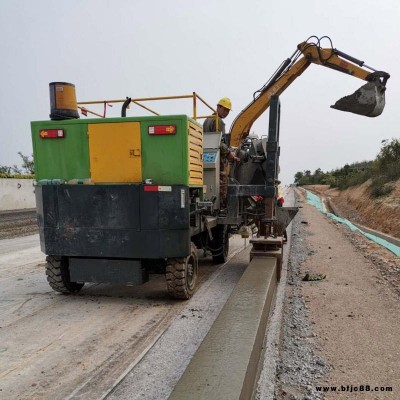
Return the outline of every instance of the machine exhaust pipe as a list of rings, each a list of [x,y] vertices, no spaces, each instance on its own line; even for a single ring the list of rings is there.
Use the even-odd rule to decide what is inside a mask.
[[[127,97],[124,103],[123,104],[121,111],[121,117],[126,117],[126,110],[129,106],[131,102],[131,98]]]

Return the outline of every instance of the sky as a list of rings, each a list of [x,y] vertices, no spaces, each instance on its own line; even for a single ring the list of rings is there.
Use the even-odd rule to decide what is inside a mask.
[[[215,105],[221,97],[230,97],[234,108],[226,120],[228,130],[237,114],[251,102],[253,93],[265,83],[281,63],[295,51],[297,45],[312,35],[331,37],[334,47],[363,61],[370,66],[390,73],[386,94],[386,107],[382,115],[376,118],[368,118],[331,109],[336,100],[352,93],[362,85],[363,81],[317,65],[312,65],[281,95],[280,166],[280,180],[285,184],[292,183],[297,171],[322,169],[328,171],[352,162],[375,159],[383,140],[400,137],[400,55],[399,49],[400,29],[400,2],[396,0],[373,1],[369,0],[304,0],[300,1],[218,0],[191,1],[187,0],[71,0],[67,1],[31,0],[0,0],[0,74],[1,78],[0,105],[0,165],[21,165],[19,151],[29,156],[32,152],[30,121],[48,120],[50,111],[49,83],[56,81],[75,83],[78,101],[185,95],[195,91],[211,105]],[[191,101],[175,101],[167,103],[148,103],[151,108],[165,114],[192,114]],[[253,124],[252,133],[261,136],[268,132],[268,111]],[[126,111],[128,116],[150,115],[137,106]],[[107,116],[120,116],[120,105],[107,109]],[[197,111],[201,114],[209,113],[206,108]]]

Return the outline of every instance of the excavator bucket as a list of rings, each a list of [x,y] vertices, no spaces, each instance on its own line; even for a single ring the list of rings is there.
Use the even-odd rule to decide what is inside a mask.
[[[386,88],[384,84],[378,80],[371,81],[364,85],[352,94],[353,95],[346,96],[340,99],[333,105],[330,107],[342,111],[350,112],[369,117],[374,117],[378,116],[382,113],[385,106],[385,92]]]

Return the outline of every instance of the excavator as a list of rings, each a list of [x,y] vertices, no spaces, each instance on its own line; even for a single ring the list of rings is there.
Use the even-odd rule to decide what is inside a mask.
[[[277,227],[288,224],[295,214],[295,210],[290,210],[283,207],[276,207],[276,197],[279,167],[279,123],[280,109],[279,96],[312,64],[323,66],[368,82],[352,94],[339,99],[331,108],[368,117],[375,117],[381,114],[385,106],[385,93],[387,81],[390,77],[389,73],[367,66],[364,62],[333,47],[331,39],[326,36],[319,38],[313,35],[305,41],[299,44],[291,57],[283,61],[267,83],[254,93],[252,102],[241,111],[231,125],[230,132],[225,138],[225,142],[236,150],[236,155],[242,160],[238,165],[232,165],[225,171],[230,177],[230,194],[228,205],[232,206],[237,208],[237,189],[232,189],[236,186],[265,186],[265,195],[259,197],[259,201],[254,201],[254,196],[248,196],[247,200],[243,199],[248,215],[254,215],[250,222],[257,226],[262,237],[278,231]],[[259,138],[253,135],[249,135],[252,125],[273,103],[275,109],[271,110],[269,123],[268,138]],[[330,44],[330,48],[323,48],[320,43],[326,39]],[[236,214],[231,210],[227,210],[231,217]]]
[[[375,117],[381,114],[385,106],[385,98],[386,82],[391,77],[388,73],[369,67],[365,63],[337,49],[333,48],[331,39],[326,36],[320,37],[312,36],[305,41],[299,44],[291,57],[285,60],[266,84],[253,95],[253,101],[238,114],[230,129],[230,145],[237,148],[249,133],[252,125],[269,107],[271,96],[279,96],[312,64],[316,64],[350,75],[368,82],[354,93],[339,100],[331,107],[338,110],[349,112],[369,117]],[[322,48],[320,42],[325,39],[331,43],[331,48]]]
[[[46,273],[49,284],[54,290],[65,294],[78,292],[86,282],[140,284],[149,280],[149,273],[165,273],[168,293],[176,299],[188,299],[194,294],[198,278],[198,249],[211,256],[216,263],[226,262],[229,248],[229,237],[233,233],[249,234],[253,249],[250,256],[282,257],[282,239],[278,227],[289,223],[296,210],[276,206],[279,165],[279,132],[280,104],[279,95],[313,63],[362,79],[368,82],[352,95],[342,98],[333,108],[370,117],[381,115],[385,104],[385,89],[389,74],[369,67],[359,60],[333,48],[322,48],[320,43],[323,38],[312,37],[299,45],[293,56],[285,60],[268,82],[254,94],[253,100],[234,120],[228,136],[223,139],[221,131],[204,133],[196,112],[196,99],[209,106],[193,92],[193,114],[160,115],[142,104],[146,100],[164,100],[165,97],[77,102],[73,83],[50,82],[50,121],[32,121],[31,128],[35,165],[35,190],[41,248],[46,255]],[[220,200],[220,152],[221,138],[234,149],[240,162],[231,165],[226,199]],[[270,113],[267,139],[249,135],[252,124],[269,108]],[[107,103],[123,103],[120,117],[105,118]],[[138,105],[154,115],[127,116],[126,112],[130,103]],[[103,116],[87,110],[86,104],[104,104]],[[86,116],[89,112],[101,118],[79,119],[78,109]],[[173,96],[168,99],[175,99],[189,96]]]

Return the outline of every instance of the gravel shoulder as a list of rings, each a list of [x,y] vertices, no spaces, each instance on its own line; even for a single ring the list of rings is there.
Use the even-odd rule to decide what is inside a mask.
[[[23,210],[0,211],[0,239],[7,239],[31,235],[38,233],[37,216],[36,209],[27,209]]]
[[[397,317],[400,311],[399,295],[395,277],[399,276],[400,260],[387,251],[374,245],[359,235],[350,234],[345,227],[336,223],[305,203],[304,198],[300,197],[299,202],[302,207],[293,227],[292,246],[288,269],[288,283],[281,346],[281,359],[278,371],[278,381],[275,399],[398,399],[400,395],[400,322]],[[325,280],[308,282],[302,280],[306,273],[327,275]],[[329,388],[325,393],[323,387]],[[389,393],[387,387],[393,388]]]

